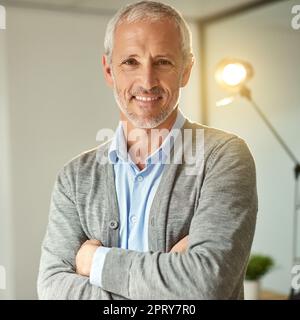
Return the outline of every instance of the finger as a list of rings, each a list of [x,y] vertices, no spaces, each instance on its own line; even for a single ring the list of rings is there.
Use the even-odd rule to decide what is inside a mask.
[[[85,244],[100,245],[101,245],[101,242],[98,240],[94,239],[90,239],[90,240],[85,241],[84,245]]]
[[[188,235],[187,235],[174,245],[170,251],[171,252],[183,252],[187,250],[188,244]]]

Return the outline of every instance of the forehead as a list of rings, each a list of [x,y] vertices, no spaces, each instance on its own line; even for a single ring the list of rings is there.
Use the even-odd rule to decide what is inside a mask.
[[[175,54],[181,52],[181,38],[179,29],[174,22],[167,19],[159,21],[153,21],[123,22],[116,28],[114,36],[114,43],[113,52],[117,54],[131,53],[137,53],[132,51],[139,50],[144,51],[148,49],[152,51],[165,52]]]

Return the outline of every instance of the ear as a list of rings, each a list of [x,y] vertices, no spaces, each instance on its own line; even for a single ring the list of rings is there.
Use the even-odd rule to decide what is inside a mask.
[[[108,61],[108,57],[105,55],[103,55],[102,58],[102,64],[104,76],[107,84],[111,87],[113,87],[113,82],[111,66]]]
[[[191,71],[192,69],[192,67],[194,63],[194,58],[192,55],[191,57],[187,63],[186,63],[181,81],[181,85],[179,86],[184,87],[187,85],[187,84],[189,80]]]

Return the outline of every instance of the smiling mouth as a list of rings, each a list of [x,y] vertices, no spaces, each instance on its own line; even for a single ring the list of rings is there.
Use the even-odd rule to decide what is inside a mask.
[[[142,96],[136,95],[138,96],[133,96],[132,98],[140,102],[145,102],[143,103],[147,102],[146,103],[152,102],[152,103],[157,101],[163,98],[160,96]]]

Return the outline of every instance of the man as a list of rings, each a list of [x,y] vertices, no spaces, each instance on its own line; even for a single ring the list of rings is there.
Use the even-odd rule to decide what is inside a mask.
[[[193,63],[190,34],[188,27],[179,13],[169,6],[157,2],[143,1],[121,9],[108,25],[105,40],[105,54],[102,59],[105,78],[114,91],[115,98],[120,110],[120,124],[112,140],[78,156],[63,167],[59,174],[53,191],[48,228],[43,244],[38,284],[39,297],[44,299],[243,299],[243,280],[254,233],[257,209],[255,169],[253,159],[244,141],[232,134],[191,122],[184,117],[178,108],[180,89],[187,84]],[[186,136],[185,131],[192,133]]]

